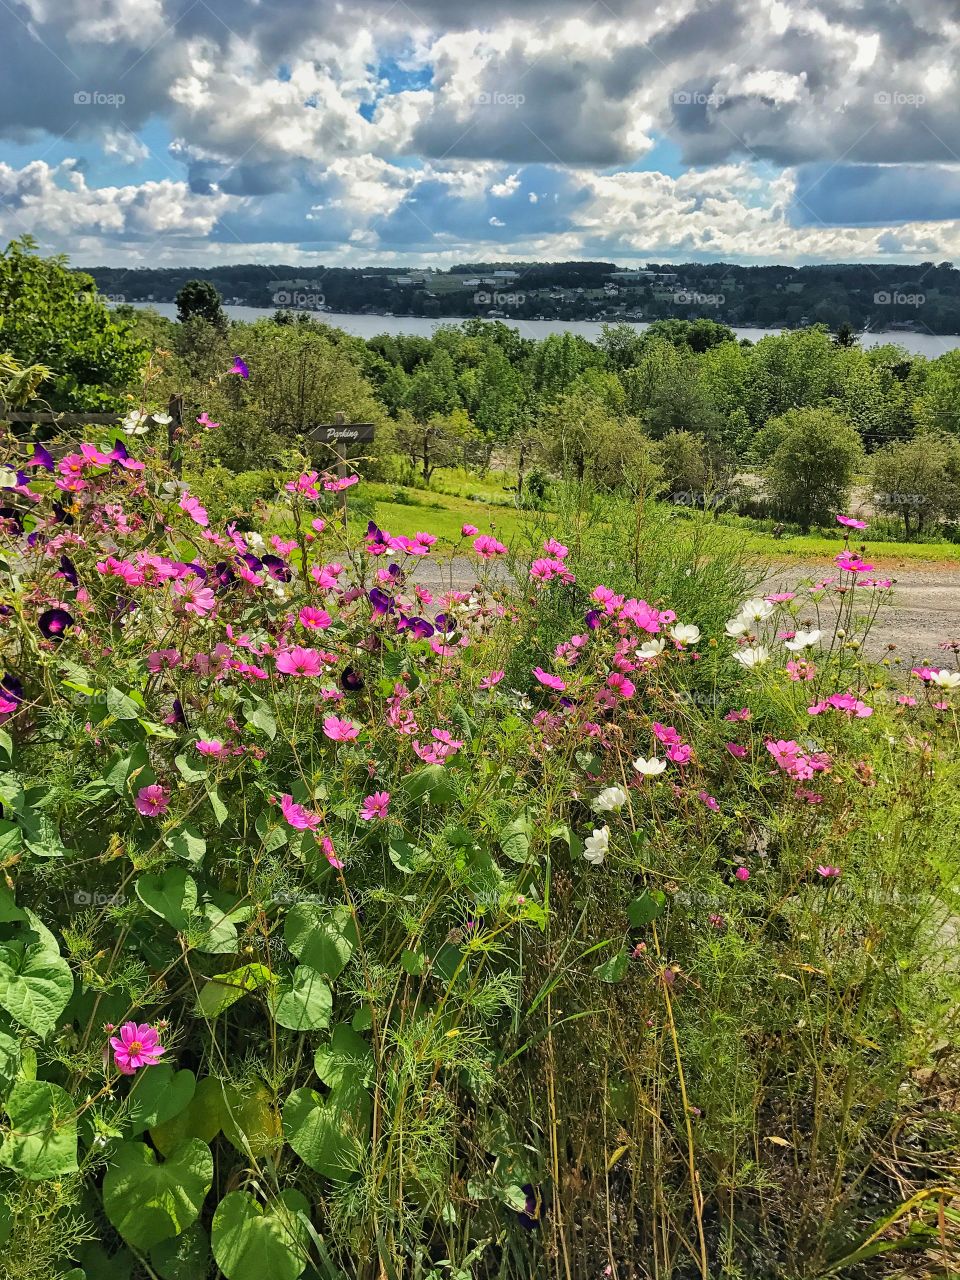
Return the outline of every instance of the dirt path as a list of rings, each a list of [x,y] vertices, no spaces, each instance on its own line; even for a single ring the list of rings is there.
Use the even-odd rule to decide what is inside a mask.
[[[898,656],[941,665],[953,665],[951,657],[937,647],[944,641],[960,641],[960,563],[885,562],[882,556],[870,555],[877,568],[874,576],[890,578],[894,583],[892,598],[882,607],[869,636],[868,651],[875,656],[886,650],[888,645],[896,645]],[[771,569],[763,584],[766,591],[789,590],[801,581],[828,575],[833,567],[830,561],[797,564],[786,562]]]
[[[877,577],[889,577],[894,583],[893,598],[884,605],[871,631],[868,650],[872,656],[880,656],[892,644],[901,658],[953,666],[952,656],[937,648],[944,641],[960,641],[960,561],[939,563],[893,561],[873,554]],[[764,591],[791,590],[801,581],[829,576],[834,567],[831,560],[801,562],[787,561],[771,567],[762,584]],[[452,582],[459,590],[471,586],[476,582],[477,564],[466,557],[456,557],[453,561],[440,564],[428,561],[418,569],[417,580],[435,590]]]

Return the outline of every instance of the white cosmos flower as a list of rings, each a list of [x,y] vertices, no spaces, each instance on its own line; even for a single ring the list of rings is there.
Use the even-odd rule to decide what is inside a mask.
[[[633,768],[646,777],[653,777],[663,773],[666,768],[666,762],[655,757],[647,759],[642,756],[633,761]]]
[[[763,644],[739,649],[732,656],[745,667],[752,668],[765,664],[770,658],[769,650]]]
[[[941,688],[949,690],[960,688],[960,672],[941,669],[931,675],[930,679],[931,683],[936,685]]]
[[[643,643],[639,649],[635,652],[635,656],[641,661],[647,661],[655,658],[661,655],[665,648],[666,643],[662,638],[648,641]]]
[[[139,410],[132,410],[126,416],[121,424],[121,429],[128,435],[141,435],[146,433],[149,429],[149,425],[148,421],[149,415]]]
[[[746,634],[751,628],[751,623],[741,615],[727,621],[725,625],[725,631],[727,635],[732,638],[738,638]]]
[[[172,421],[172,417],[168,414],[156,412],[149,415],[156,424],[161,425],[169,425]]]
[[[793,652],[799,652],[818,643],[821,637],[822,632],[818,629],[810,630],[798,630],[792,640],[785,641],[785,648]]]
[[[592,866],[598,866],[603,862],[608,850],[609,840],[609,828],[605,826],[598,829],[594,829],[591,836],[587,837],[584,843],[584,857]]]
[[[774,612],[774,604],[762,598],[751,598],[742,605],[739,616],[745,620],[755,622],[763,621]]]
[[[692,624],[682,624],[678,623],[671,628],[669,633],[676,642],[681,645],[694,645],[699,641],[701,634],[699,627]]]
[[[627,802],[627,794],[618,786],[609,786],[599,793],[592,803],[592,808],[598,812],[611,812],[619,809]]]

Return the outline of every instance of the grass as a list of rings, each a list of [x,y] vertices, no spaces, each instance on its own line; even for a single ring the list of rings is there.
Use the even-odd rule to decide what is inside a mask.
[[[474,524],[482,533],[492,533],[508,543],[528,515],[513,507],[501,505],[504,490],[481,482],[465,473],[457,473],[450,486],[460,491],[455,493],[376,483],[365,485],[366,493],[376,500],[377,520],[392,533],[409,536],[422,529],[454,542],[460,541],[460,528],[464,522]],[[843,549],[841,540],[817,534],[774,537],[770,534],[730,528],[731,540],[749,553],[777,560],[790,559],[831,560]],[[883,542],[871,544],[869,560],[880,568],[891,567],[906,562],[917,564],[960,564],[960,547],[950,543]],[[476,502],[468,494],[487,493],[498,501]],[[398,491],[406,495],[403,503],[392,500]]]

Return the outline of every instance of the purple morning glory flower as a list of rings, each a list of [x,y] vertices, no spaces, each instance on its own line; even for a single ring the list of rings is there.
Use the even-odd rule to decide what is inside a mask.
[[[123,441],[119,439],[115,439],[113,448],[107,456],[113,461],[121,461],[129,459],[129,454]]]
[[[228,372],[232,374],[240,376],[244,380],[249,380],[249,368],[243,359],[235,355],[233,365]]]
[[[58,607],[47,610],[40,615],[38,621],[38,626],[45,639],[61,641],[67,629],[74,624],[74,618],[64,609]]]
[[[66,555],[62,555],[60,559],[59,567],[57,575],[65,580],[72,586],[76,588],[78,585],[78,578],[75,567],[72,562]]]
[[[24,692],[22,682],[18,677],[11,673],[8,673],[0,678],[0,695],[18,704],[22,702],[24,698]]]
[[[171,717],[172,722],[184,725],[188,724],[180,699],[174,699]]]
[[[393,611],[394,607],[393,599],[379,588],[375,587],[369,591],[368,595],[375,615],[382,616]]]
[[[347,667],[342,673],[339,680],[340,688],[345,692],[358,692],[364,688],[364,681],[361,674],[351,667]]]
[[[601,615],[599,611],[595,610],[589,610],[585,616],[585,623],[590,630],[599,629]]]
[[[435,634],[435,628],[426,619],[419,617],[404,617],[398,625],[398,631],[405,630],[409,630],[416,640],[426,639],[429,638]]]
[[[230,566],[225,560],[217,563],[214,569],[214,575],[218,588],[225,590],[235,586],[236,582],[236,575]]]
[[[291,580],[292,574],[290,569],[281,557],[271,554],[265,554],[262,558],[262,564],[272,578],[277,581],[283,582],[287,582]]]
[[[40,467],[51,473],[54,469],[54,460],[52,455],[39,443],[35,443],[33,455],[24,465],[27,467]]]
[[[198,562],[187,562],[187,566],[194,574],[202,580],[206,581],[208,577],[208,571],[203,565]]]

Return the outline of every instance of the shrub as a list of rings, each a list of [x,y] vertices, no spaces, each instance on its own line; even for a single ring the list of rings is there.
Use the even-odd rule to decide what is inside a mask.
[[[960,514],[960,444],[955,437],[936,433],[923,433],[909,441],[889,444],[875,453],[870,460],[870,473],[873,501],[879,511],[895,514],[902,520],[907,538],[929,529],[944,517],[955,518]]]
[[[12,453],[0,543],[0,800],[0,1089],[6,1116],[0,1147],[0,1236],[9,1275],[204,1275],[215,1264],[229,1280],[262,1275],[534,1277],[599,1275],[607,1265],[637,1277],[816,1277],[908,1217],[912,1243],[935,1240],[945,1217],[957,1118],[937,1104],[955,1070],[956,965],[946,946],[957,867],[955,672],[918,669],[911,694],[860,659],[858,621],[886,591],[845,551],[833,586],[740,603],[745,571],[709,521],[678,528],[665,511],[585,490],[497,574],[507,549],[489,537],[473,538],[470,578],[428,589],[417,578],[435,543],[367,526],[356,538],[336,519],[337,478],[310,470],[288,475],[281,504],[248,532],[217,524],[143,436],[138,459],[102,438],[61,459]]]
[[[757,451],[766,464],[764,478],[771,501],[780,516],[797,520],[806,531],[813,523],[825,523],[835,511],[845,509],[850,488],[863,455],[862,444],[858,433],[834,412],[825,408],[792,409],[769,421],[757,438]]]

